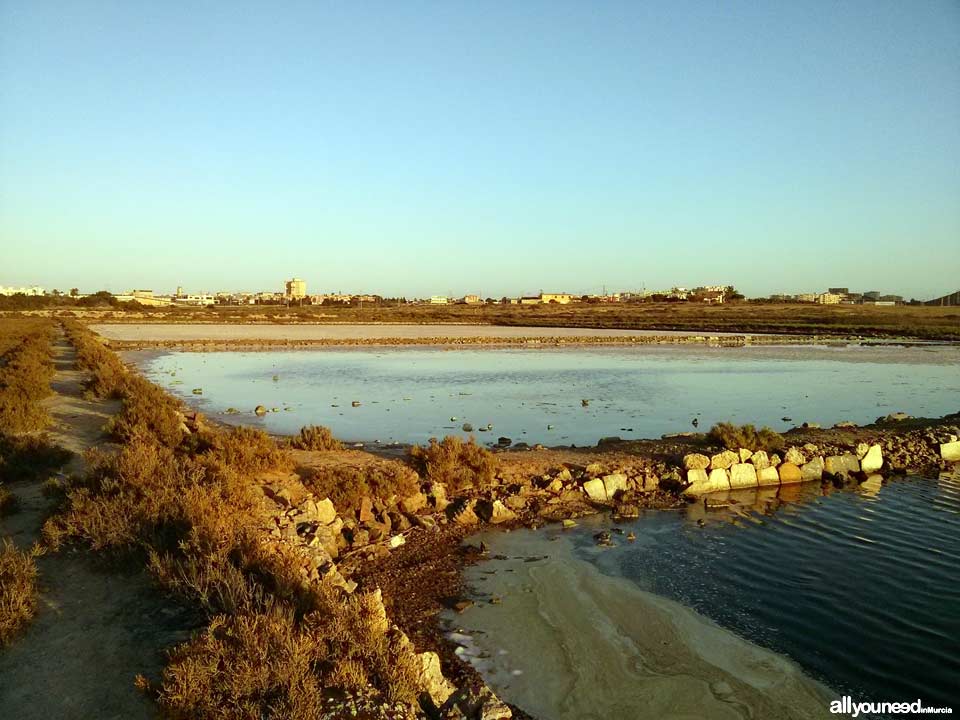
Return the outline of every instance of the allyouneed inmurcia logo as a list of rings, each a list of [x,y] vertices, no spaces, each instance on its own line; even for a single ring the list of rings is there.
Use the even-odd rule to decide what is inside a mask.
[[[853,717],[866,716],[874,714],[917,714],[952,715],[952,707],[935,707],[927,706],[919,699],[912,702],[856,702],[848,695],[840,699],[832,701],[830,705],[830,713],[848,715]]]

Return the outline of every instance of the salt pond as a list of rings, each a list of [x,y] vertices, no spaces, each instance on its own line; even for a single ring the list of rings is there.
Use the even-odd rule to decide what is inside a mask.
[[[293,433],[305,424],[328,424],[339,438],[421,443],[430,437],[462,432],[468,422],[480,439],[493,442],[499,435],[530,443],[593,445],[602,436],[657,437],[664,433],[691,430],[694,417],[703,429],[718,421],[750,422],[782,430],[805,421],[828,425],[843,419],[865,424],[891,412],[904,411],[914,415],[937,416],[960,410],[960,347],[850,347],[846,348],[792,347],[701,348],[688,346],[558,349],[352,349],[190,353],[133,353],[152,379],[216,415],[234,407],[244,423],[260,423],[274,433]],[[278,411],[258,420],[251,412],[258,404]]]

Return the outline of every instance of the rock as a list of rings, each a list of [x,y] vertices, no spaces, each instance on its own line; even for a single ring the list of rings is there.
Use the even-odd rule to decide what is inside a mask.
[[[953,441],[946,443],[940,444],[940,453],[943,460],[950,462],[960,462],[960,441]]]
[[[369,523],[374,521],[373,507],[373,503],[370,498],[365,496],[361,500],[357,517],[360,522]]]
[[[583,483],[583,490],[592,501],[597,502],[606,502],[607,498],[606,490],[603,480],[599,478],[593,478]]]
[[[463,423],[462,428],[463,432],[472,432],[474,428],[473,428],[472,424],[468,423]]]
[[[856,456],[849,454],[837,455],[826,457],[824,468],[825,472],[835,476],[848,477],[849,475],[860,471],[860,464]]]
[[[397,534],[391,537],[388,544],[391,549],[397,548],[405,544],[405,536]]]
[[[807,462],[805,455],[796,447],[790,447],[786,452],[784,456],[784,461],[800,467]]]
[[[430,485],[428,495],[431,504],[437,511],[442,512],[449,504],[447,497],[445,485],[435,482]]]
[[[554,494],[559,494],[563,489],[564,485],[559,478],[555,478],[546,486],[546,490]]]
[[[598,463],[591,463],[586,466],[584,471],[587,476],[594,477],[600,475],[604,473],[604,468],[602,464]]]
[[[773,454],[769,456],[770,466],[775,467],[779,466],[782,461],[781,457],[777,454]]]
[[[726,469],[739,461],[739,454],[726,450],[711,457],[710,466],[711,469]]]
[[[869,444],[864,442],[860,442],[856,447],[856,455],[858,460],[862,460],[869,450],[870,448]]]
[[[400,507],[403,512],[409,514],[414,514],[425,507],[427,504],[427,496],[419,492],[409,497],[405,498],[400,501]]]
[[[691,486],[703,486],[707,484],[708,480],[708,474],[706,470],[702,468],[692,468],[687,470],[687,483]]]
[[[329,498],[325,498],[315,502],[317,521],[325,525],[328,525],[334,522],[337,516],[336,510],[332,502]]]
[[[512,443],[512,439],[505,436],[500,436],[497,441],[497,445],[503,447],[509,447]]]
[[[499,500],[491,502],[487,500],[478,500],[474,507],[475,514],[484,521],[493,524],[498,524],[516,519],[516,514],[508,508]]]
[[[562,522],[563,529],[571,529],[577,527],[577,523],[571,519],[564,519]]]
[[[685,470],[705,469],[710,466],[710,458],[700,453],[691,453],[683,457],[683,462]]]
[[[753,455],[753,451],[744,448],[740,448],[738,452],[741,463],[747,463]]]
[[[887,415],[887,416],[876,419],[878,423],[887,422],[901,422],[907,420],[912,419],[912,416],[904,412],[895,412]]]
[[[768,466],[757,470],[757,474],[758,486],[762,487],[767,486],[776,486],[780,484],[780,481],[778,471],[775,467]]]
[[[453,509],[452,517],[453,521],[461,525],[474,525],[479,523],[479,518],[474,510],[475,500],[460,501]]]
[[[262,416],[266,415],[268,411],[264,405],[259,405],[255,407],[254,412],[257,416]]]
[[[758,486],[758,481],[755,467],[751,464],[744,462],[732,465],[730,469],[730,485],[731,489],[749,488]]]
[[[639,517],[639,507],[633,504],[621,503],[615,508],[615,516],[622,518],[635,518]]]
[[[833,426],[835,429],[854,428],[858,427],[857,423],[847,420],[845,421],[841,421],[834,424]]]
[[[781,484],[790,484],[802,482],[803,478],[800,468],[794,463],[787,461],[785,461],[777,468]]]
[[[619,436],[608,436],[600,439],[596,445],[601,446],[613,444],[617,444],[623,442]]]
[[[873,444],[868,450],[861,460],[861,468],[864,473],[868,475],[875,473],[881,469],[883,464],[882,450],[880,444]]]
[[[562,483],[570,482],[573,478],[570,469],[564,466],[554,477]]]
[[[762,450],[760,450],[753,453],[749,459],[749,461],[758,471],[770,466],[770,460],[766,452]]]
[[[605,489],[607,499],[612,501],[616,496],[618,492],[624,492],[629,489],[629,483],[627,477],[619,472],[602,477],[602,481]]]
[[[802,425],[803,428],[808,429],[820,429],[820,424],[815,422],[804,422]]]
[[[509,509],[516,511],[520,511],[526,508],[527,501],[522,495],[512,495],[507,497],[504,503]]]
[[[697,495],[730,489],[730,483],[727,470],[718,468],[713,470],[707,475],[706,470],[702,469],[692,470],[688,471],[688,481],[692,481],[690,485],[684,489],[684,494]]]
[[[355,400],[351,402],[351,406],[354,407],[360,407],[362,402]]]
[[[822,478],[824,467],[824,462],[823,458],[819,456],[804,464],[800,469],[803,481],[810,481],[823,479]]]
[[[437,653],[428,651],[418,654],[421,664],[421,684],[437,707],[441,706],[455,691],[455,687],[443,676],[439,657]]]

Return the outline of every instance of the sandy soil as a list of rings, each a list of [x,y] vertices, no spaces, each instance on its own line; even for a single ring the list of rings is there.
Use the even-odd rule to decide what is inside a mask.
[[[635,717],[637,708],[644,708],[644,717],[681,719],[704,718],[828,718],[829,691],[806,676],[789,660],[743,640],[682,605],[640,590],[627,580],[605,576],[588,563],[575,559],[562,536],[554,543],[542,534],[519,531],[470,538],[487,542],[495,559],[500,552],[508,556],[468,568],[467,579],[485,598],[496,596],[500,603],[481,602],[449,620],[462,631],[453,637],[463,643],[466,657],[473,662],[500,697],[540,718],[589,720]]]
[[[185,639],[190,621],[184,611],[163,600],[140,565],[135,571],[104,567],[87,551],[64,551],[38,559],[41,593],[38,614],[20,637],[0,654],[0,717],[22,720],[85,719],[91,718],[124,720],[159,717],[154,704],[133,686],[138,672],[156,680],[165,662],[161,650]],[[76,454],[62,472],[77,472],[83,468],[82,452],[95,444],[104,444],[100,428],[117,407],[115,402],[84,399],[82,391],[83,374],[76,369],[74,349],[61,337],[54,347],[57,372],[52,385],[56,393],[46,404],[54,421],[50,438]],[[38,538],[42,522],[51,509],[49,501],[40,493],[40,483],[13,483],[9,488],[20,498],[20,512],[0,520],[0,534],[11,537],[18,546],[27,547]]]
[[[605,329],[557,327],[517,327],[444,324],[424,325],[384,324],[321,324],[311,325],[265,324],[95,324],[89,328],[109,340],[132,341],[202,340],[340,340],[454,338],[625,337],[673,336],[679,337],[701,335],[728,336],[734,333],[701,333],[677,331]]]

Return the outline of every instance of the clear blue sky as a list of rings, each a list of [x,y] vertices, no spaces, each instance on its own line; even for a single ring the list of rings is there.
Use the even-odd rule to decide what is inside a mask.
[[[0,0],[0,284],[41,283],[49,288],[268,289],[297,274],[315,291],[338,289],[412,295],[608,289],[734,283],[751,295],[846,286],[928,297],[960,289],[960,2],[953,0],[566,2],[235,2]]]

